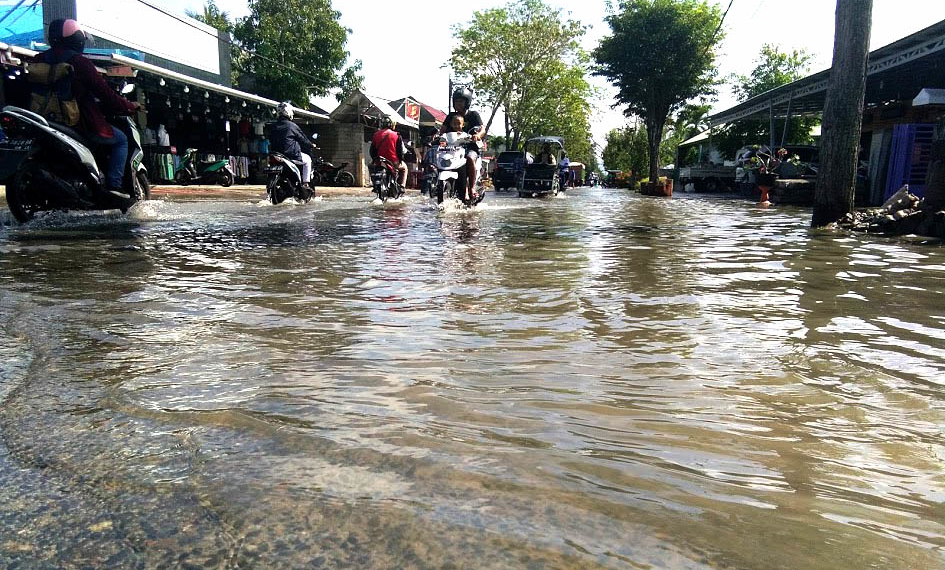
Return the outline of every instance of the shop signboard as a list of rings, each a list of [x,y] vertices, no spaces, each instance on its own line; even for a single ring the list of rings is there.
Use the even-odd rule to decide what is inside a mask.
[[[417,121],[419,121],[420,115],[420,105],[417,103],[408,99],[405,102],[405,116],[410,119]]]
[[[131,49],[214,74],[220,74],[220,56],[217,30],[191,18],[174,14],[144,0],[76,0],[76,18],[85,30],[93,35]]]

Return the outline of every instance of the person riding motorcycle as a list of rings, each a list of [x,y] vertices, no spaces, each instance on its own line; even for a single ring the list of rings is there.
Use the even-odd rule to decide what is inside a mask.
[[[570,161],[566,153],[562,153],[561,160],[558,165],[559,170],[560,186],[562,190],[568,187],[571,180]]]
[[[404,160],[406,152],[406,147],[400,134],[394,130],[395,125],[391,117],[385,116],[381,118],[381,129],[374,133],[370,148],[370,155],[377,166],[380,158],[384,158],[398,170],[398,184],[403,188],[406,184],[408,168]]]
[[[109,147],[108,158],[104,174],[107,190],[115,196],[126,199],[131,197],[121,189],[128,152],[128,137],[119,129],[113,127],[105,118],[105,113],[116,115],[131,115],[141,108],[140,104],[129,101],[110,88],[97,70],[92,61],[83,55],[87,36],[75,19],[58,19],[50,22],[47,32],[50,48],[34,57],[34,63],[51,65],[66,64],[71,65],[71,97],[77,102],[78,116],[77,129],[95,145]],[[35,83],[34,92],[45,87],[40,99],[48,99],[50,87]],[[61,116],[56,116],[53,120],[63,120]]]
[[[277,106],[278,121],[270,127],[270,150],[281,154],[294,161],[301,162],[302,185],[308,190],[312,177],[312,161],[311,154],[313,145],[297,124],[292,121],[294,117],[294,108],[290,102],[282,102]]]
[[[453,116],[459,116],[463,118],[465,132],[471,134],[474,142],[466,146],[466,186],[465,193],[468,201],[476,201],[478,197],[475,191],[478,173],[476,169],[476,160],[479,156],[479,148],[476,143],[484,138],[486,134],[483,128],[483,122],[478,112],[470,110],[473,100],[472,91],[467,87],[458,87],[452,95],[452,100],[454,111],[447,115],[440,132],[441,135],[447,133],[451,128]]]

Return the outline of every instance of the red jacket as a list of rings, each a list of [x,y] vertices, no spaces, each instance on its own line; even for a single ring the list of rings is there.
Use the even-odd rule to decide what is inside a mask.
[[[378,131],[373,135],[371,147],[371,154],[372,158],[382,157],[389,161],[395,166],[399,164],[403,158],[404,146],[400,136],[396,131],[389,129],[383,129]]]
[[[73,66],[75,74],[72,89],[80,110],[80,127],[84,133],[110,139],[114,136],[112,127],[105,118],[103,111],[117,115],[131,115],[136,111],[136,106],[109,87],[90,59],[80,54],[75,54],[65,62]],[[36,55],[36,61],[50,63],[61,61],[66,50],[56,47]],[[100,101],[96,102],[96,96]]]

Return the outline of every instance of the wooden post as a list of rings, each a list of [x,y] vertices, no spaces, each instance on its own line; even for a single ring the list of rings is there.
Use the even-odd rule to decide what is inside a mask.
[[[830,74],[823,118],[823,132],[821,144],[821,168],[818,175],[812,221],[812,227],[821,227],[840,220],[845,214],[853,211],[855,187],[865,93],[873,0],[837,0],[833,63]]]

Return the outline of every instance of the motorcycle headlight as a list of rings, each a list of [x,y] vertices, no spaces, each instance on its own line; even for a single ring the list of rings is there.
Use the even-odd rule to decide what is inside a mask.
[[[441,158],[440,161],[440,167],[443,168],[447,168],[449,167],[451,162],[449,158]]]

